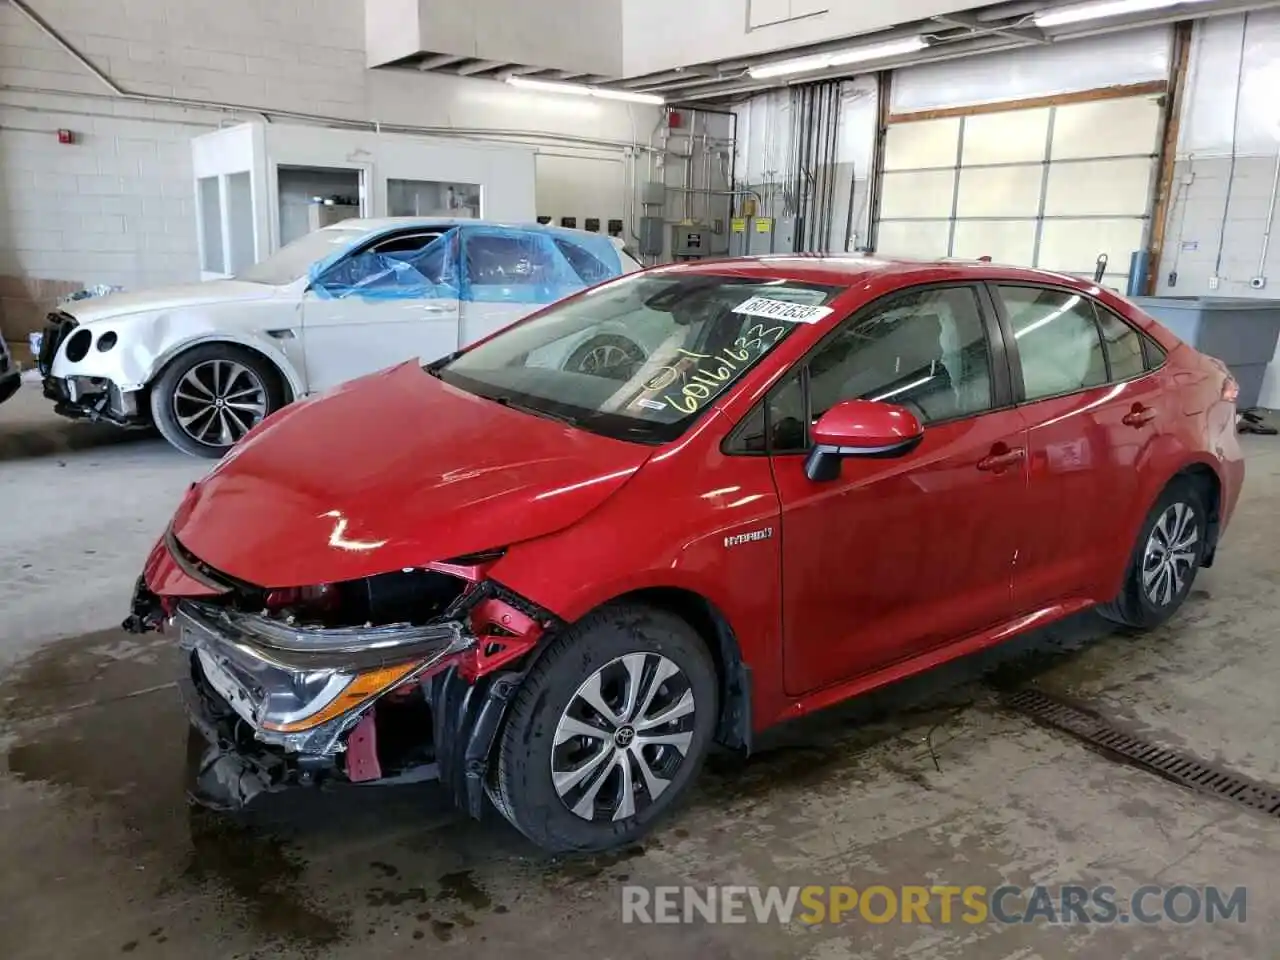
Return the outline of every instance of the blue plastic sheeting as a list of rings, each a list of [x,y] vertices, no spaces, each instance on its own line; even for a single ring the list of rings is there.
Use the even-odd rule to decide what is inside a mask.
[[[351,256],[341,253],[314,266],[311,279],[312,289],[323,299],[356,297],[368,300],[431,299],[445,298],[471,302],[547,304],[622,273],[619,252],[608,237],[552,229],[467,225],[449,229],[420,248],[387,252],[368,251]]]
[[[349,256],[343,253],[315,265],[312,270],[311,288],[321,299],[344,299],[352,297],[369,300],[382,300],[458,298],[457,256],[454,250],[459,232],[456,228],[446,231],[417,250],[378,253],[371,250]]]

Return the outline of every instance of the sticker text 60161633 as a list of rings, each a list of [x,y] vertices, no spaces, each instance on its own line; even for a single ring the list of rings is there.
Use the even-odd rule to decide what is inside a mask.
[[[758,296],[753,297],[733,308],[731,312],[752,316],[803,323],[815,323],[834,312],[828,307],[778,300]]]

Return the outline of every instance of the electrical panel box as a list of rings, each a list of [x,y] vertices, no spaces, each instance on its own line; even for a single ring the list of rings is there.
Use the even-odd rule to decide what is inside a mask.
[[[672,226],[671,256],[676,259],[700,259],[711,255],[712,234],[710,227],[704,224],[682,224]]]
[[[728,250],[729,256],[758,256],[767,254],[795,252],[796,219],[791,218],[746,217],[733,219],[730,223]]]
[[[651,206],[663,206],[666,202],[666,185],[658,181],[647,181],[642,184],[640,201],[642,205]]]
[[[643,256],[661,256],[664,251],[664,225],[662,217],[654,217],[646,216],[639,219],[638,228],[638,253]]]

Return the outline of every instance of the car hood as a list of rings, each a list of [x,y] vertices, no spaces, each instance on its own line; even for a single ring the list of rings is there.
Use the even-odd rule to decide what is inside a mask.
[[[173,534],[183,547],[213,569],[260,587],[286,587],[347,580],[458,557],[549,534],[576,522],[621,487],[652,453],[649,447],[606,438],[509,408],[445,385],[411,362],[353,381],[328,394],[287,407],[248,436],[204,481],[192,487],[173,520]]]
[[[71,302],[60,308],[83,324],[140,313],[166,310],[215,303],[269,299],[279,294],[279,287],[233,280],[214,280],[205,282],[177,285],[134,292],[118,293]]]

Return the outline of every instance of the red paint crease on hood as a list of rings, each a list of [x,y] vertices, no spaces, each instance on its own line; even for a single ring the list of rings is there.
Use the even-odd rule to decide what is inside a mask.
[[[648,459],[650,447],[606,438],[502,406],[445,385],[411,362],[355,381],[329,394],[288,407],[240,444],[183,502],[173,520],[174,535],[187,550],[216,570],[261,587],[281,587],[347,580],[464,555],[546,535],[576,522],[616,491]]]

